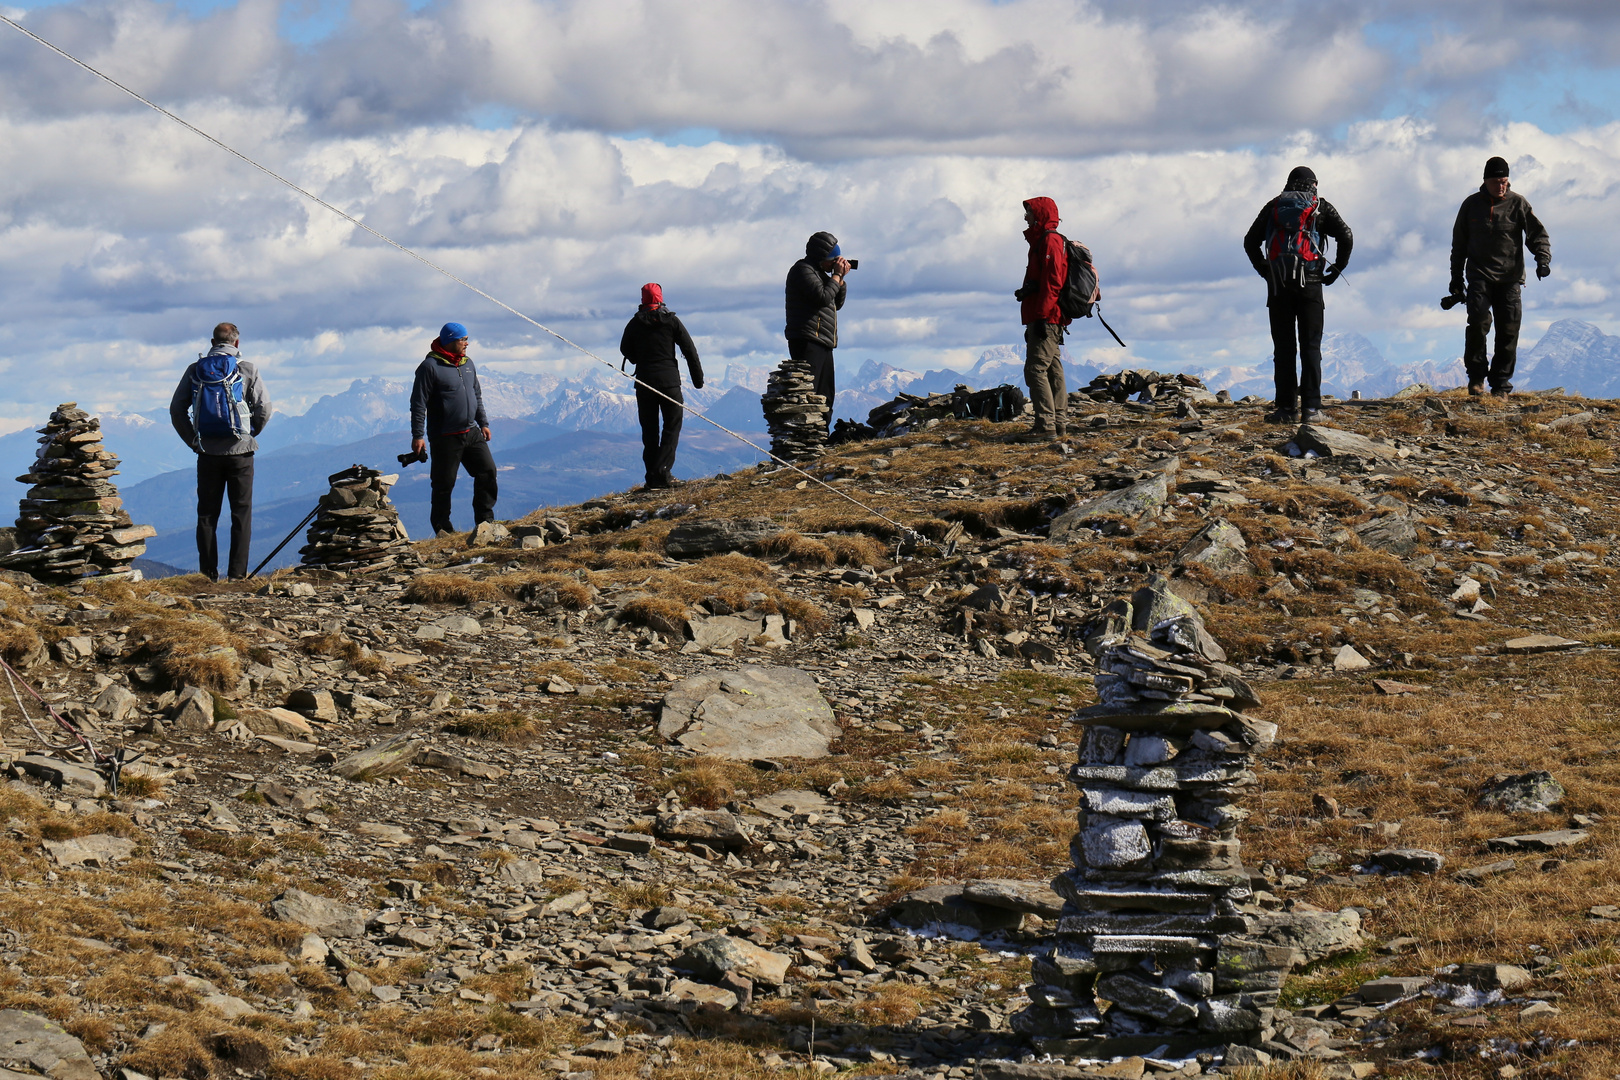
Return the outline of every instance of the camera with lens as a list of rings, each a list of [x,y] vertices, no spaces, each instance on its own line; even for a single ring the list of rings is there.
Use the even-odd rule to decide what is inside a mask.
[[[397,455],[397,461],[401,467],[406,467],[415,462],[427,463],[428,459],[428,455],[425,449],[423,450],[414,450],[409,453]]]

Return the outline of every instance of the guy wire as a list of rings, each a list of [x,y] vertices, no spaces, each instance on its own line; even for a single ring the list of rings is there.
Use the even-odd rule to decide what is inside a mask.
[[[914,530],[788,461],[778,457],[739,433],[730,429],[628,373],[616,368],[607,360],[527,315],[276,172],[49,41],[0,12],[0,20],[55,53],[266,175],[499,307],[630,380],[638,387],[643,388],[754,449],[779,465],[789,469],[901,531],[902,536],[914,534]]]

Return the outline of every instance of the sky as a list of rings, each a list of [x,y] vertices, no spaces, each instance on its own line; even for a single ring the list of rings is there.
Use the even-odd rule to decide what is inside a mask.
[[[1424,0],[1325,4],[1308,0],[930,0],[425,0],[79,0],[15,7],[0,12],[573,341],[611,359],[642,282],[659,281],[714,372],[731,363],[774,365],[783,355],[782,281],[812,231],[830,229],[859,261],[840,320],[840,369],[874,359],[913,369],[969,366],[985,348],[1022,339],[1015,300],[1025,261],[1021,200],[1043,194],[1058,201],[1065,234],[1089,244],[1102,276],[1104,314],[1132,347],[1121,351],[1094,321],[1077,323],[1068,348],[1091,362],[1167,368],[1266,363],[1264,288],[1240,250],[1243,232],[1295,164],[1309,164],[1356,236],[1348,273],[1328,291],[1327,329],[1364,334],[1396,363],[1460,355],[1462,311],[1442,312],[1452,220],[1494,153],[1552,233],[1554,276],[1525,286],[1525,345],[1560,317],[1620,329],[1615,283],[1620,201],[1609,198],[1620,163],[1620,6],[1609,0]],[[236,321],[280,408],[293,412],[361,377],[407,377],[444,320],[470,326],[475,360],[509,370],[575,372],[591,361],[0,24],[0,431],[36,424],[60,400],[118,412],[160,408],[218,320]]]

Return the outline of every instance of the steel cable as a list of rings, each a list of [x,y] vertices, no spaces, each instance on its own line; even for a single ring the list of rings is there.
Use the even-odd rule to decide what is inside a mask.
[[[741,434],[730,429],[615,366],[611,362],[513,307],[315,194],[288,179],[56,45],[34,33],[0,12],[0,20],[36,42],[259,171],[363,230],[383,242],[416,260],[584,355],[606,366],[635,384],[743,443],[780,465],[789,469],[901,531],[902,536],[914,534],[912,529],[794,464],[775,455]]]

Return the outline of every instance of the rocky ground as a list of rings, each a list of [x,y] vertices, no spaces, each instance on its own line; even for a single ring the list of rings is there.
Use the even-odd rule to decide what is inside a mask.
[[[1216,1068],[1350,1076],[1445,1069],[1449,1075],[1614,1075],[1620,890],[1613,880],[1615,553],[1620,504],[1612,404],[1546,396],[1474,401],[1450,395],[1343,404],[1310,430],[1266,427],[1260,406],[1216,402],[1165,382],[1153,402],[1080,401],[1066,442],[1018,442],[1011,424],[946,421],[898,438],[838,445],[807,469],[883,516],[775,468],[539,512],[504,530],[416,544],[423,568],[365,576],[311,571],[235,586],[190,579],[49,589],[14,574],[0,589],[2,654],[50,705],[102,745],[141,754],[117,791],[37,738],[63,740],[21,683],[5,690],[0,801],[0,1011],[0,1067],[56,1075],[296,1077],[771,1076],[786,1070],[955,1077],[1192,1074]],[[1198,609],[1281,733],[1260,763],[1240,837],[1255,892],[1247,915],[1299,955],[1258,1045],[1185,1059],[1067,1060],[1012,1029],[1059,901],[1044,884],[1069,865],[1078,798],[1068,781],[1110,605],[1157,575]]]

